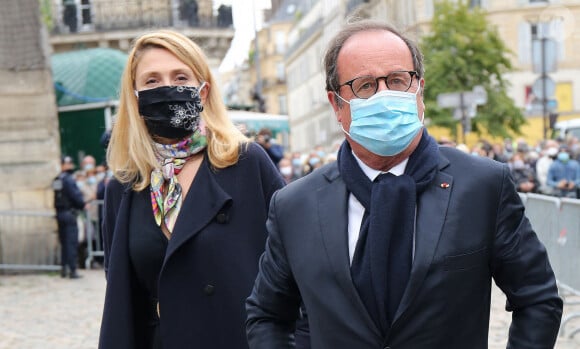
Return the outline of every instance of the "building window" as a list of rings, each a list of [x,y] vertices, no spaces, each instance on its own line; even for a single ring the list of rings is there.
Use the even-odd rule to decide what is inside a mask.
[[[287,96],[284,94],[280,94],[279,96],[278,94],[279,113],[280,114],[286,114],[288,113],[287,108]]]
[[[282,54],[285,52],[286,46],[286,37],[284,32],[282,31],[276,31],[275,34],[275,41],[276,53],[278,54]]]
[[[433,0],[425,0],[425,5],[424,3],[425,9],[425,14],[426,18],[432,18],[434,14],[434,5]]]
[[[565,56],[564,35],[564,27],[562,21],[558,19],[549,22],[537,23],[532,23],[524,22],[519,25],[519,35],[518,39],[519,43],[519,59],[522,64],[527,64],[532,63],[532,49],[534,40],[538,40],[544,38],[548,38],[552,41],[554,41],[557,53],[556,57],[557,61],[563,60]]]
[[[75,33],[81,31],[92,30],[92,8],[90,0],[62,0],[63,14],[62,22],[66,26],[69,33]]]
[[[92,24],[92,20],[91,7],[90,0],[81,0],[81,13],[82,25],[84,26]]]
[[[276,75],[278,82],[284,82],[285,80],[285,67],[284,62],[277,62],[276,65]]]
[[[199,25],[198,10],[198,4],[196,0],[182,0],[179,5],[180,19],[187,23],[188,26],[192,27],[196,27]]]

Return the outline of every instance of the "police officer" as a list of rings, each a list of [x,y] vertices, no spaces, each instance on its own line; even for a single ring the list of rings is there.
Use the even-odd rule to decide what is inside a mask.
[[[53,180],[54,200],[57,216],[59,236],[59,240],[61,247],[61,277],[65,278],[68,275],[72,279],[76,279],[81,277],[77,272],[78,227],[77,224],[77,215],[78,211],[84,209],[86,205],[81,192],[78,187],[72,175],[75,167],[71,156],[64,156],[61,160],[61,173]]]

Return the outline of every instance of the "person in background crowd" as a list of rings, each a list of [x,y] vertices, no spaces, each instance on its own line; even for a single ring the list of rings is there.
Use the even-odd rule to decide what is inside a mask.
[[[112,176],[105,162],[96,167],[97,171],[96,178],[97,178],[96,197],[96,201],[93,202],[93,204],[97,209],[97,221],[94,239],[95,241],[92,247],[97,251],[103,251],[103,239],[101,229],[103,222],[103,201],[105,196],[105,192],[106,186],[109,181],[112,177]],[[103,261],[103,257],[98,256],[94,258],[102,267]]]
[[[99,183],[105,179],[106,175],[107,168],[106,163],[102,163],[98,165],[97,165],[95,169],[95,173],[96,182]]]
[[[457,144],[455,148],[463,152],[464,153],[468,154],[470,153],[469,148],[466,144],[462,143],[458,144]]]
[[[101,227],[103,222],[103,212],[102,208],[103,208],[102,202],[105,197],[106,188],[109,182],[113,177],[112,171],[108,167],[106,164],[103,164],[104,170],[104,176],[99,176],[100,180],[97,186],[96,199],[101,203],[99,206],[99,227]]]
[[[77,184],[83,195],[83,199],[87,204],[86,209],[79,215],[77,220],[81,237],[78,254],[79,264],[84,267],[84,264],[89,252],[88,249],[88,240],[91,239],[92,246],[96,246],[99,240],[96,235],[99,231],[99,225],[98,206],[95,202],[97,195],[97,187],[98,185],[96,159],[91,155],[85,155],[81,161],[81,169],[75,173],[75,177]]]
[[[499,143],[496,143],[492,144],[492,151],[493,155],[492,158],[497,161],[499,162],[506,163],[508,162],[508,158],[506,156],[503,148],[503,144]]]
[[[319,156],[321,155],[325,155],[320,152],[315,150],[313,150],[309,155],[306,161],[305,166],[304,175],[307,175],[311,173],[318,168],[322,167],[324,165],[323,158]]]
[[[570,135],[567,139],[566,143],[570,154],[570,158],[576,160],[576,161],[580,161],[580,140],[576,137]]]
[[[304,170],[305,165],[302,159],[302,156],[300,152],[293,152],[291,157],[293,172],[294,170],[294,177],[299,178],[303,176],[305,171]]]
[[[281,174],[284,179],[285,183],[289,183],[293,181],[298,178],[294,175],[294,171],[293,171],[291,159],[287,157],[283,157],[279,162],[278,165],[279,170]]]
[[[542,154],[536,163],[536,174],[539,184],[539,192],[543,194],[549,195],[553,195],[553,190],[551,186],[547,185],[547,179],[549,168],[552,163],[556,157],[558,153],[559,145],[557,141],[553,140],[547,140],[544,144],[541,154]]]
[[[269,236],[253,291],[247,300],[247,336],[251,349],[294,348],[292,333],[302,301],[307,309],[312,348],[353,348],[360,349],[393,348],[441,348],[450,349],[487,348],[492,280],[507,294],[507,311],[512,312],[507,348],[553,348],[558,333],[563,306],[545,248],[532,228],[506,165],[487,158],[469,156],[451,147],[439,147],[423,126],[425,107],[422,96],[425,85],[422,55],[417,45],[386,24],[369,20],[350,23],[331,40],[324,60],[327,96],[346,138],[338,154],[338,159],[277,191],[272,198],[267,223]]]
[[[444,136],[440,137],[440,138],[438,142],[439,145],[444,146],[449,146],[453,147],[456,145],[455,142],[451,141],[448,137]]]
[[[82,194],[76,184],[72,174],[74,171],[75,166],[70,156],[63,156],[61,160],[61,173],[53,180],[54,199],[54,203],[58,225],[59,241],[61,249],[61,277],[68,277],[72,279],[76,279],[82,277],[77,272],[78,227],[77,222],[77,218],[78,212],[86,207]]]
[[[273,140],[273,135],[271,130],[267,128],[262,128],[256,136],[255,141],[264,148],[266,152],[269,156],[273,163],[277,166],[279,161],[283,158],[284,154],[283,146],[275,143],[275,140]]]
[[[509,159],[510,159],[515,151],[514,147],[514,143],[510,137],[504,139],[504,154],[508,160]]]
[[[260,146],[246,138],[230,120],[205,55],[199,46],[183,34],[168,30],[158,30],[138,37],[130,51],[122,79],[119,106],[107,153],[107,163],[115,177],[106,185],[103,232],[107,286],[99,343],[101,349],[157,348],[184,348],[241,349],[246,348],[244,303],[257,273],[258,259],[264,249],[267,233],[264,224],[271,195],[285,184],[277,169]]]
[[[101,146],[105,149],[107,149],[109,142],[111,134],[111,130],[109,129],[108,129],[104,131],[100,138],[99,142]]]
[[[81,169],[79,170],[86,171],[84,172],[94,170],[96,166],[96,159],[91,155],[85,155],[81,161]]]
[[[580,165],[577,160],[570,159],[570,155],[566,146],[561,146],[555,160],[552,163],[549,168],[547,178],[547,185],[552,188],[554,195],[561,197],[577,198],[578,196],[577,190],[580,183]]]
[[[525,139],[520,137],[520,138],[517,139],[515,143],[515,150],[516,152],[527,153],[530,149],[530,148]]]
[[[534,193],[538,192],[539,183],[533,170],[524,160],[524,155],[520,152],[516,152],[512,157],[510,164],[511,168],[511,172],[515,182],[516,188],[518,192],[527,193]]]

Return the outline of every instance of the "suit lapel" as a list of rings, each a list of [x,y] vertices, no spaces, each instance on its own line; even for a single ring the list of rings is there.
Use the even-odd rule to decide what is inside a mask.
[[[417,216],[414,258],[410,278],[393,323],[393,327],[396,325],[397,321],[412,302],[417,293],[420,288],[423,281],[432,262],[446,216],[451,192],[453,187],[453,177],[440,171],[432,184],[426,190],[422,195],[418,204],[417,211]]]
[[[324,174],[329,183],[323,186],[317,190],[318,208],[322,238],[323,243],[333,272],[339,283],[344,290],[347,297],[355,303],[355,307],[360,310],[367,323],[368,328],[371,328],[380,337],[380,331],[370,316],[363,303],[353,283],[350,270],[350,264],[348,246],[348,230],[347,226],[348,214],[348,198],[349,194],[343,181],[339,179],[337,167],[333,166],[328,172]]]
[[[214,219],[219,212],[226,210],[232,200],[229,194],[225,192],[216,180],[209,167],[207,157],[205,157],[182,204],[180,212],[175,224],[173,233],[169,242],[164,264],[179,247],[187,241],[196,235],[208,224]]]

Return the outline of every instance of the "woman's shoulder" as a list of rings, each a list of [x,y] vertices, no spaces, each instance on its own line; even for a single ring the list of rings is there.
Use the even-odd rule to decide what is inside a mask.
[[[242,144],[240,148],[240,154],[237,166],[235,166],[241,170],[256,173],[260,173],[260,176],[266,178],[275,178],[277,182],[283,183],[283,180],[276,166],[272,161],[264,149],[258,144],[254,142],[247,142],[249,143]]]
[[[122,183],[117,179],[113,177],[108,182],[105,187],[105,196],[109,202],[112,199],[118,201],[124,192],[131,190],[131,183]]]
[[[258,144],[254,142],[248,142],[240,144],[240,160],[247,160],[259,162],[270,161],[270,159],[265,150]]]

